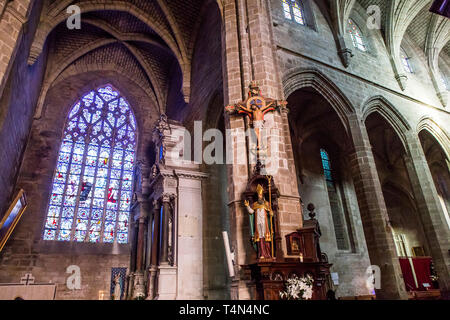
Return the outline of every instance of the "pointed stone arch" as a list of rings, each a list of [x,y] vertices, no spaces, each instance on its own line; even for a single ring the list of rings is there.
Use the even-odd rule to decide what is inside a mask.
[[[131,4],[123,1],[107,4],[96,3],[92,1],[88,2],[78,3],[82,14],[99,10],[110,10],[127,12],[146,24],[156,32],[166,43],[176,56],[181,66],[185,63],[187,55],[179,47],[175,39],[171,34],[171,30],[167,30],[165,26],[148,16],[146,12]],[[40,23],[30,50],[28,62],[31,66],[35,62],[42,51],[46,40],[55,27],[68,17],[64,10],[53,17],[46,17]]]
[[[283,88],[285,97],[287,97],[296,91],[302,88],[309,87],[313,88],[327,100],[338,115],[342,122],[347,133],[350,134],[350,121],[349,116],[355,113],[355,109],[349,100],[337,86],[327,77],[320,71],[316,69],[307,69],[299,67],[287,71],[282,78]]]
[[[450,161],[450,137],[448,133],[437,124],[434,120],[427,116],[423,116],[420,120],[417,126],[416,132],[418,136],[421,131],[425,130],[431,134],[436,140],[445,154],[448,160]]]
[[[362,109],[362,120],[365,122],[368,116],[375,112],[379,113],[392,127],[397,134],[401,141],[406,152],[408,150],[407,135],[411,128],[408,122],[394,106],[384,97],[379,95],[370,98],[363,104]]]

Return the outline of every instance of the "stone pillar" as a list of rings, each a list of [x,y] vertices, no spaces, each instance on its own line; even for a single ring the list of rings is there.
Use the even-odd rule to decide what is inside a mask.
[[[138,230],[137,245],[136,266],[136,271],[142,271],[143,269],[143,265],[144,245],[144,238],[147,219],[145,216],[141,216],[138,220]]]
[[[175,174],[178,179],[177,216],[173,218],[177,221],[177,239],[176,244],[178,277],[177,278],[177,295],[176,299],[204,299],[203,286],[203,218],[202,179],[207,178],[205,173],[181,170],[175,170]]]
[[[153,204],[153,231],[152,240],[151,247],[152,245],[151,254],[151,265],[155,266],[159,263],[158,259],[159,255],[158,253],[159,245],[160,213],[161,205],[159,201],[154,199]]]
[[[151,235],[151,247],[150,264],[148,282],[148,288],[147,299],[154,299],[156,295],[157,290],[156,279],[158,259],[158,250],[159,228],[160,208],[161,208],[159,200],[153,200],[152,220],[152,224],[148,227],[153,231]]]
[[[26,21],[30,7],[30,0],[17,0],[13,1],[2,1],[0,4],[0,29],[0,86],[0,96],[3,91],[10,70],[14,62],[15,55],[19,44],[17,43],[20,38],[20,34],[24,31],[22,29],[23,25]]]
[[[140,299],[145,297],[144,270],[145,243],[145,236],[147,225],[148,210],[147,201],[143,199],[141,195],[138,195],[136,207],[138,208],[139,216],[137,220],[137,234],[136,257],[136,262],[134,279],[133,286],[133,299]]]
[[[168,264],[169,262],[168,248],[169,242],[169,226],[170,208],[170,194],[164,194],[162,198],[162,214],[160,228],[160,240],[161,238],[160,247],[160,256],[159,260],[161,264]]]
[[[377,299],[406,299],[407,296],[391,230],[380,183],[368,135],[363,121],[359,120],[355,113],[350,119],[350,127],[354,148],[353,153],[349,155],[349,162],[351,166],[354,184],[361,216],[366,241],[371,264],[379,266],[381,273],[381,288],[376,290]]]
[[[169,242],[169,226],[170,202],[176,196],[172,193],[163,193],[161,197],[162,209],[162,213],[160,210],[160,215],[159,253],[158,280],[158,300],[172,300],[176,299],[177,291],[177,268],[169,258],[168,252]]]
[[[224,95],[226,104],[233,104],[244,99],[247,93],[247,87],[252,80],[256,81],[260,88],[263,96],[273,99],[283,99],[281,82],[278,71],[278,64],[273,41],[272,23],[267,1],[253,0],[224,0],[224,7],[224,72]],[[228,205],[230,217],[230,238],[231,244],[235,249],[237,271],[231,285],[231,299],[254,299],[254,291],[243,278],[239,266],[252,262],[254,253],[249,241],[250,233],[248,229],[248,214],[242,204],[242,195],[253,169],[247,164],[249,152],[244,138],[234,137],[226,152],[232,153],[233,163],[228,165],[229,201]],[[269,144],[269,154],[278,155],[277,163],[278,171],[270,172],[280,192],[280,196],[278,200],[279,210],[280,235],[283,240],[284,235],[302,226],[302,216],[297,183],[297,179],[292,178],[296,173],[288,122],[287,114],[278,112],[266,113],[265,120],[265,128],[267,128],[270,141],[278,140],[278,150],[274,150],[274,144]],[[227,129],[235,129],[244,132],[247,128],[245,119],[241,116],[227,115],[225,117],[225,125]],[[286,251],[284,239],[281,250],[277,254],[283,256]]]
[[[409,134],[407,138],[409,155],[405,155],[404,159],[413,190],[417,205],[422,225],[439,279],[440,290],[450,292],[450,256],[448,251],[450,247],[450,232],[447,225],[443,209],[438,197],[437,190],[419,139],[415,134]]]

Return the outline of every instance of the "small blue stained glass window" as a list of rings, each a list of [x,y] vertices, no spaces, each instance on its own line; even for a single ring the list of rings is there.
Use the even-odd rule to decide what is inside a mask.
[[[324,149],[320,149],[320,153],[322,162],[322,166],[324,171],[325,179],[326,177],[327,182],[333,182],[333,181],[330,162],[328,154]]]
[[[69,113],[61,145],[49,203],[43,236],[44,240],[74,241],[79,242],[128,243],[128,227],[131,196],[131,186],[132,172],[134,165],[136,141],[136,124],[134,116],[130,107],[124,98],[110,86],[104,86],[85,95],[74,105]]]

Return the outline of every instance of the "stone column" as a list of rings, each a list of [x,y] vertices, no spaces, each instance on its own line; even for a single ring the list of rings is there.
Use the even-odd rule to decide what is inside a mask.
[[[224,86],[224,92],[225,104],[232,104],[245,99],[250,81],[255,80],[260,87],[262,95],[268,98],[277,99],[283,99],[281,82],[278,71],[278,64],[273,40],[272,23],[267,1],[253,0],[224,0],[224,7]],[[251,299],[255,298],[253,289],[248,286],[246,280],[242,278],[239,266],[252,262],[254,253],[249,241],[250,233],[248,229],[248,214],[242,204],[242,196],[249,178],[252,173],[247,163],[249,153],[245,140],[239,137],[235,137],[228,146],[227,152],[232,155],[233,163],[228,165],[229,201],[228,205],[230,217],[230,237],[231,245],[235,248],[237,271],[231,285],[231,299]],[[287,114],[275,112],[265,114],[265,127],[272,131],[269,132],[270,139],[278,139],[278,150],[275,150],[273,145],[269,145],[269,152],[277,155],[278,172],[271,173],[281,194],[278,200],[279,210],[280,235],[283,240],[284,235],[299,228],[302,224],[302,216],[297,183],[297,179],[291,179],[296,174],[289,129]],[[246,130],[245,119],[241,116],[227,115],[225,117],[225,125],[227,129]],[[282,250],[276,254],[283,256],[285,251],[285,241],[282,240]]]
[[[159,200],[153,200],[152,221],[152,230],[153,230],[151,238],[151,252],[150,261],[149,278],[147,299],[154,299],[156,294],[156,279],[158,259],[158,251],[159,243],[158,245],[159,234],[159,230],[160,210],[161,206]]]
[[[176,299],[204,299],[203,286],[203,221],[202,179],[207,178],[206,174],[199,172],[180,170],[175,170],[175,174],[178,179],[177,216],[173,220],[178,221],[176,246],[178,275],[177,280],[177,295]]]
[[[440,289],[447,292],[450,291],[450,256],[448,252],[450,245],[450,233],[444,215],[443,209],[438,197],[437,190],[419,139],[415,134],[409,134],[407,138],[409,155],[405,155],[404,159],[413,190],[419,212],[420,218],[434,264],[439,277]]]
[[[390,226],[386,207],[368,135],[363,121],[359,120],[355,113],[350,119],[350,127],[354,148],[353,153],[349,155],[349,162],[351,166],[354,184],[361,216],[366,241],[371,264],[379,266],[381,273],[381,288],[376,290],[377,299],[406,299],[407,296],[401,271]]]
[[[163,300],[174,300],[177,296],[177,275],[177,267],[173,263],[173,256],[171,260],[168,253],[169,243],[169,236],[170,232],[169,227],[169,219],[171,207],[170,203],[175,197],[175,195],[171,193],[163,193],[161,198],[162,208],[162,213],[160,218],[159,251],[159,262],[157,278],[158,276],[158,299]]]
[[[158,253],[159,245],[159,241],[160,219],[160,212],[161,206],[160,201],[154,199],[153,204],[153,231],[152,240],[151,261],[151,265],[155,265],[155,266],[159,263],[158,259],[159,255]]]
[[[144,242],[145,230],[147,221],[147,217],[141,216],[138,220],[138,231],[137,246],[136,267],[136,271],[142,271],[143,269],[143,264],[144,246]]]
[[[145,232],[147,225],[147,220],[148,212],[147,201],[143,200],[141,196],[138,196],[138,202],[139,214],[137,232],[136,267],[136,273],[135,271],[133,290],[133,299],[145,297],[144,270],[144,266],[145,242]]]
[[[248,36],[245,31],[246,26],[243,22],[236,5],[242,6],[243,1],[225,0],[223,5],[224,9],[224,21],[223,48],[224,56],[223,60],[224,96],[225,104],[231,104],[244,99],[246,83],[251,80],[247,47],[242,43]],[[251,252],[251,248],[247,241],[245,241],[242,235],[245,215],[240,200],[240,195],[244,192],[249,173],[246,158],[247,151],[245,138],[241,135],[233,138],[231,145],[227,145],[227,155],[232,157],[233,164],[227,164],[228,178],[228,196],[229,200],[228,207],[230,218],[230,236],[231,246],[235,248],[236,262],[237,265],[245,263],[246,259],[246,253]],[[232,299],[245,299],[250,297],[250,293],[248,289],[240,279],[240,275],[236,271],[236,276],[232,279],[230,295]],[[245,120],[241,117],[230,116],[225,114],[225,125],[226,129],[245,131]]]
[[[2,93],[10,70],[14,62],[16,51],[20,44],[18,41],[20,39],[20,35],[23,31],[22,28],[27,19],[28,14],[30,7],[30,0],[17,0],[13,1],[2,1],[0,4],[0,12],[2,13],[0,16],[0,31],[1,35],[0,40],[0,96]]]
[[[160,226],[161,241],[160,246],[160,263],[163,264],[163,263],[168,264],[169,262],[168,250],[169,240],[169,226],[170,208],[170,203],[171,199],[169,194],[163,194],[162,201],[162,218]]]

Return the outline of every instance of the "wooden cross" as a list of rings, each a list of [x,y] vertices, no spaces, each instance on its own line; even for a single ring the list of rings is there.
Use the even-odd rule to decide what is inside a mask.
[[[261,140],[260,131],[263,127],[264,119],[264,115],[268,112],[273,111],[277,109],[281,109],[286,108],[287,102],[282,100],[275,100],[263,97],[259,88],[259,87],[255,81],[252,81],[249,86],[248,98],[244,101],[239,102],[233,105],[225,106],[226,111],[230,114],[243,114],[247,115],[250,119],[256,135],[257,139],[257,154],[259,159],[259,152],[261,149]]]
[[[26,275],[25,273],[25,276],[21,278],[20,283],[24,285],[34,284],[34,282],[35,278],[33,277],[31,273],[27,273]]]

